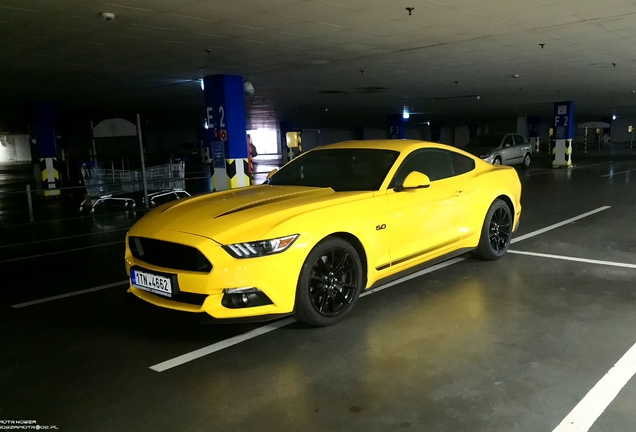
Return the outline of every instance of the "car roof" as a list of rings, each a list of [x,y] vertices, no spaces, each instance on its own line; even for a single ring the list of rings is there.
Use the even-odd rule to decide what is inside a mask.
[[[410,150],[415,147],[420,148],[437,148],[457,151],[456,147],[426,141],[401,139],[386,139],[382,140],[354,140],[331,144],[315,148],[315,150],[338,149],[354,148],[359,149],[375,149],[390,150],[402,152],[406,150]]]

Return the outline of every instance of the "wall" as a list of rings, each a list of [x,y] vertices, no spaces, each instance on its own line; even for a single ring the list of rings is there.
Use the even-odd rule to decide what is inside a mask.
[[[527,117],[525,116],[521,116],[517,117],[517,125],[516,132],[524,137],[525,140],[528,140],[528,130]]]
[[[612,143],[630,143],[632,137],[632,133],[628,132],[628,127],[631,125],[636,129],[636,118],[632,117],[620,117],[613,121],[611,130],[612,136]]]
[[[455,127],[454,132],[454,140],[453,144],[460,148],[464,147],[470,139],[470,131],[467,125],[463,125]]]
[[[0,137],[0,162],[31,162],[31,154],[29,140],[29,135],[7,135]]]
[[[489,133],[494,134],[500,134],[515,133],[517,130],[517,117],[508,117],[506,118],[493,119],[487,121]]]
[[[454,145],[454,129],[450,127],[442,127],[440,133],[440,143],[450,145]]]
[[[388,131],[386,129],[370,128],[365,128],[363,133],[364,135],[363,136],[365,140],[387,139],[388,135]]]
[[[352,127],[351,129],[302,129],[302,145],[303,151],[307,151],[315,147],[354,139],[354,131]],[[366,130],[365,133],[365,140],[366,136]]]

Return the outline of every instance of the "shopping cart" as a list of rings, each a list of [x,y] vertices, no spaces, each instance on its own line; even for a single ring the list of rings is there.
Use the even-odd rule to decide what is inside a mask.
[[[175,195],[177,199],[181,198],[180,194],[190,197],[190,194],[185,189],[185,162],[179,161],[157,166],[150,167],[146,169],[146,173],[147,187],[149,192],[148,196],[151,206],[155,207],[155,198],[171,195]]]
[[[93,213],[97,205],[103,202],[111,200],[124,202],[124,206],[133,208],[137,205],[133,199],[126,197],[115,197],[115,195],[122,195],[137,192],[142,189],[140,181],[141,173],[137,171],[108,169],[100,168],[93,164],[83,164],[80,168],[88,197],[80,205],[79,211],[82,212],[87,201],[93,201],[90,207],[90,212]]]

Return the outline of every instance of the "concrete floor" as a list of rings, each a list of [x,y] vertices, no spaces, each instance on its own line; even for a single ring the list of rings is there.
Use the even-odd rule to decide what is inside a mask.
[[[29,419],[67,431],[402,431],[553,431],[587,393],[636,342],[636,269],[509,253],[496,263],[468,259],[364,297],[351,317],[335,327],[318,329],[292,324],[160,373],[149,367],[265,325],[200,325],[196,316],[156,308],[129,297],[123,284],[53,301],[16,308],[21,303],[126,281],[123,258],[125,231],[144,213],[119,211],[48,222],[0,225],[0,288],[0,419]],[[520,174],[524,185],[522,222],[517,237],[604,206],[611,208],[514,244],[512,250],[636,264],[636,160],[588,159],[572,170],[547,170],[538,165]],[[595,432],[633,432],[636,428],[636,382],[631,379],[590,429]]]

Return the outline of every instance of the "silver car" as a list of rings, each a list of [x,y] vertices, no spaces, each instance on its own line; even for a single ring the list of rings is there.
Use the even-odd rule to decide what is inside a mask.
[[[525,168],[529,167],[531,163],[532,153],[532,145],[524,139],[521,135],[512,133],[510,134],[490,134],[478,136],[469,141],[464,150],[486,161],[496,165],[520,165]]]

